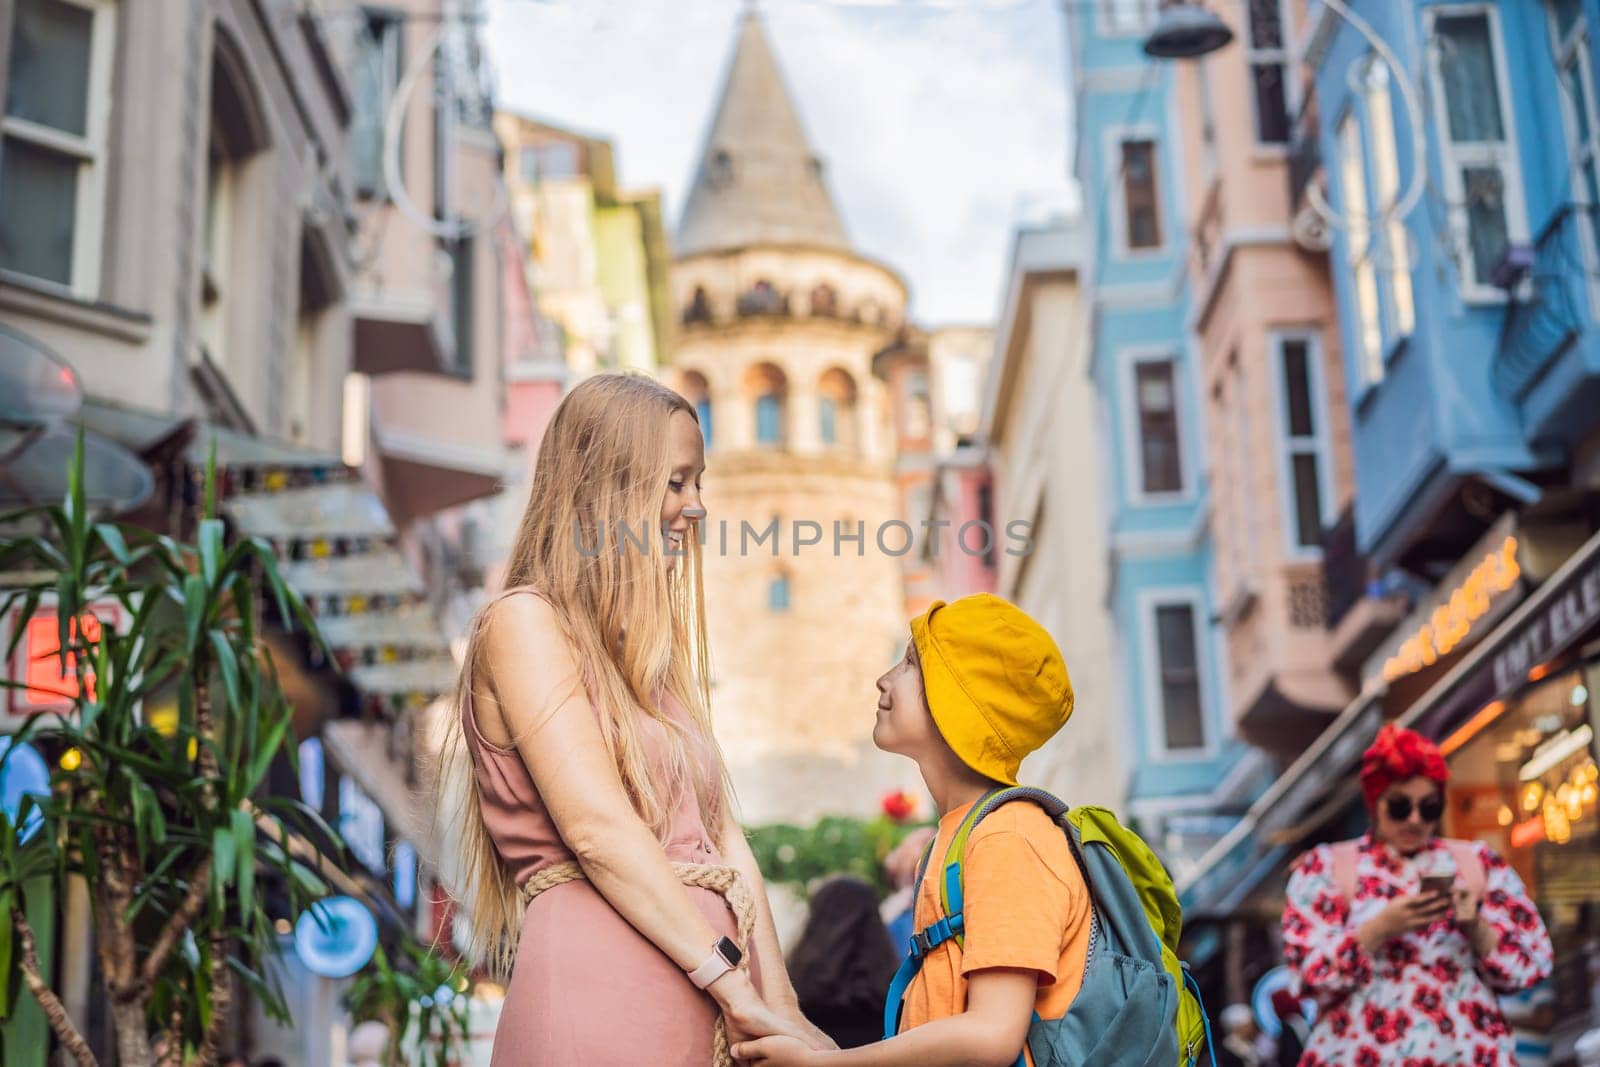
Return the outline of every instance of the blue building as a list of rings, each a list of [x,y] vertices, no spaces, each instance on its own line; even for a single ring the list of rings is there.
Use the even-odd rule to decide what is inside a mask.
[[[1232,735],[1211,578],[1206,477],[1192,338],[1187,326],[1186,221],[1172,67],[1147,60],[1140,48],[1155,5],[1139,0],[1107,0],[1102,4],[1065,3],[1077,130],[1073,166],[1082,191],[1090,253],[1084,293],[1091,302],[1091,372],[1098,395],[1109,552],[1111,610],[1117,638],[1124,705],[1102,712],[1126,716],[1126,763],[1131,769],[1126,810],[1179,876],[1231,823],[1259,784],[1263,761]]]
[[[1330,259],[1342,326],[1356,473],[1355,543],[1376,574],[1396,567],[1435,580],[1479,538],[1495,514],[1539,503],[1552,486],[1584,480],[1572,470],[1592,453],[1600,403],[1600,214],[1600,148],[1591,28],[1600,18],[1596,0],[1422,3],[1415,0],[1353,0],[1352,6],[1392,54],[1392,60],[1351,22],[1314,0],[1306,60],[1315,85],[1317,129],[1302,118],[1302,142],[1320,154],[1331,205],[1337,217]]]

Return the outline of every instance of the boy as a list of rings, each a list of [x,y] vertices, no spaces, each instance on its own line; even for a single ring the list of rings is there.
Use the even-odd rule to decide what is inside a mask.
[[[1089,945],[1091,908],[1089,894],[1062,829],[1032,802],[1008,802],[981,821],[968,840],[964,866],[965,946],[950,939],[931,951],[906,993],[899,1034],[890,1040],[847,1051],[814,1051],[787,1037],[740,1042],[732,1051],[739,1060],[775,1067],[818,1064],[828,1067],[1010,1067],[1018,1061],[1035,1011],[1043,1019],[1064,1017],[1081,983]],[[941,815],[928,870],[915,903],[915,925],[920,930],[940,918],[939,872],[948,846],[971,805],[997,786],[1014,786],[1020,761],[1056,734],[1072,712],[1073,695],[1065,665],[1051,637],[1021,610],[995,596],[981,593],[949,604],[937,602],[911,624],[912,637],[903,659],[876,683],[880,694],[873,740],[879,748],[914,758]]]

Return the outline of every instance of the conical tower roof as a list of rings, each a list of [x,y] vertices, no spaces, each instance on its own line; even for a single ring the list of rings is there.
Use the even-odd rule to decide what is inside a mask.
[[[701,153],[694,183],[687,199],[678,233],[677,250],[680,255],[759,244],[809,244],[848,250],[849,246],[841,221],[823,178],[822,163],[811,148],[765,32],[762,21],[753,4],[744,11],[714,120]]]

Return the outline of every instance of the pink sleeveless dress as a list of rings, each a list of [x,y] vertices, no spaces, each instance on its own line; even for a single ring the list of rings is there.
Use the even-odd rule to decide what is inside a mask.
[[[719,1013],[714,1000],[691,984],[680,968],[626,921],[588,881],[577,881],[554,887],[528,903],[517,953],[495,1037],[490,1067],[640,1067],[703,1067],[711,1062],[713,1029]],[[462,711],[485,823],[501,859],[513,872],[519,887],[546,867],[575,859],[555,826],[518,751],[493,746],[478,730],[469,684]],[[670,862],[724,863],[701,817],[692,788],[686,785],[675,800],[666,854]],[[709,889],[685,889],[718,934],[736,938],[736,921],[722,897]],[[646,743],[659,763],[666,732],[653,722],[646,722]],[[751,975],[760,988],[759,962],[751,952]],[[675,702],[668,702],[669,714],[686,714]]]

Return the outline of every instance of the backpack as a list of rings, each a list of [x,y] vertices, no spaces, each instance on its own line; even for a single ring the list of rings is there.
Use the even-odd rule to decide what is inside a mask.
[[[983,818],[1010,801],[1037,803],[1063,830],[1089,890],[1092,908],[1090,942],[1082,985],[1064,1018],[1044,1021],[1035,1013],[1026,1041],[1037,1067],[1196,1067],[1202,1044],[1210,1049],[1210,1029],[1194,980],[1177,956],[1182,913],[1169,875],[1149,847],[1106,809],[1088,806],[1072,809],[1050,793],[1029,786],[996,789],[975,803],[955,834],[945,855],[940,884],[941,918],[912,936],[909,953],[894,977],[885,1003],[884,1040],[897,1034],[903,998],[927,954],[952,937],[964,947],[963,866],[968,838]],[[921,860],[916,881],[918,893],[933,849],[931,841]],[[1023,1053],[1015,1067],[1027,1062]]]

